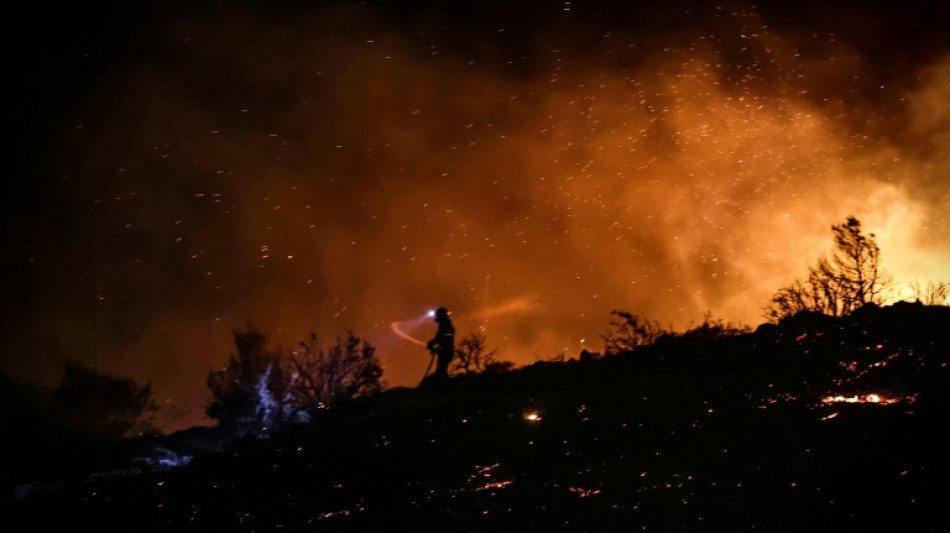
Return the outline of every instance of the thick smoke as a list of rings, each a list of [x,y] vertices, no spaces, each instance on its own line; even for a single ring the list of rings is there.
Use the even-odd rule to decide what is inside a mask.
[[[230,331],[252,322],[288,350],[312,331],[328,344],[349,330],[379,346],[389,385],[415,385],[428,363],[428,353],[392,333],[391,322],[412,320],[434,306],[448,306],[461,336],[480,329],[500,357],[520,364],[599,348],[613,309],[625,309],[681,330],[709,313],[735,323],[758,324],[771,293],[799,276],[831,245],[830,226],[853,214],[879,239],[885,266],[899,282],[950,280],[950,197],[947,193],[950,58],[906,66],[899,84],[883,81],[884,69],[833,31],[770,27],[769,17],[753,7],[656,10],[637,28],[607,13],[573,13],[559,3],[526,28],[418,14],[399,18],[365,5],[336,5],[292,14],[232,11],[183,17],[159,28],[119,65],[106,66],[63,127],[65,139],[52,188],[32,210],[28,315],[7,333],[23,351],[4,364],[53,375],[63,356],[73,355],[109,371],[153,382],[161,395],[200,414],[208,371],[221,366],[232,351]],[[424,340],[435,329],[424,322],[411,333]]]

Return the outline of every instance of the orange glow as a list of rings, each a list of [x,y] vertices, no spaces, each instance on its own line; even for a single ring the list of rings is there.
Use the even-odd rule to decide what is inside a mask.
[[[899,398],[881,396],[881,395],[873,393],[863,395],[843,396],[829,396],[822,399],[822,402],[827,404],[840,403],[870,403],[884,405],[892,404],[908,400]]]
[[[767,6],[669,8],[654,22],[572,12],[533,17],[530,29],[461,16],[441,27],[434,1],[394,19],[368,2],[320,3],[322,7],[263,14],[242,10],[180,15],[174,25],[149,27],[129,49],[143,51],[134,65],[98,65],[91,80],[64,83],[63,122],[35,129],[63,132],[56,140],[28,138],[52,162],[56,171],[18,172],[46,204],[21,206],[11,196],[10,235],[30,234],[5,252],[23,275],[9,284],[19,289],[5,325],[4,370],[50,380],[66,352],[105,371],[152,383],[157,393],[201,417],[209,369],[220,368],[234,351],[232,331],[252,321],[278,346],[293,347],[312,332],[327,341],[351,332],[375,345],[389,386],[415,385],[430,359],[422,341],[435,332],[431,321],[402,321],[436,305],[451,309],[458,338],[480,330],[499,359],[524,365],[562,355],[575,356],[608,329],[611,311],[619,308],[681,330],[709,313],[735,323],[757,325],[773,292],[798,278],[832,245],[830,226],[853,214],[878,239],[883,265],[899,283],[950,280],[950,135],[950,49],[900,54],[897,64],[884,63],[839,33],[789,27]]]

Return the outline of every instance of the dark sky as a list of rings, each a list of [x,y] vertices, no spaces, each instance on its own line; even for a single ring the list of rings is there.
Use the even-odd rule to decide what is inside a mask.
[[[396,320],[408,323],[436,305],[450,308],[460,337],[480,329],[500,357],[520,364],[601,347],[613,309],[624,309],[679,329],[701,322],[705,314],[756,326],[773,291],[799,277],[831,244],[830,226],[854,214],[878,239],[886,267],[904,291],[910,282],[950,281],[950,41],[948,7],[857,2],[791,3],[618,2],[473,2],[446,8],[446,2],[146,2],[20,7],[10,18],[22,31],[4,36],[8,72],[3,105],[10,165],[3,183],[3,372],[49,385],[58,380],[66,356],[156,386],[157,396],[200,417],[208,375],[232,354],[231,330],[253,323],[288,350],[314,331],[327,344],[351,331],[377,345],[389,386],[417,384],[429,355],[390,329]],[[434,323],[417,322],[412,334],[424,339],[434,333]]]

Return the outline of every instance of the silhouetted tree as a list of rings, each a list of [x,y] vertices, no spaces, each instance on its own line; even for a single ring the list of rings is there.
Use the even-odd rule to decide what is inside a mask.
[[[915,299],[926,305],[950,305],[950,285],[944,282],[936,283],[930,280],[927,285],[923,286],[917,281],[910,283],[910,288]]]
[[[152,400],[151,384],[139,385],[131,379],[109,375],[75,361],[66,361],[62,381],[53,393],[61,424],[65,427],[80,431],[94,440],[115,440],[150,430],[147,415],[158,408]]]
[[[603,337],[605,345],[604,349],[605,355],[614,355],[620,353],[631,352],[638,347],[652,344],[662,335],[667,333],[656,320],[650,321],[629,312],[620,310],[615,310],[610,313],[614,317],[609,324],[614,328]]]
[[[101,458],[110,456],[104,451],[151,429],[148,416],[156,410],[150,385],[139,385],[131,379],[109,375],[73,360],[67,360],[61,382],[53,389],[18,382],[5,376],[0,376],[0,439],[4,444],[4,454],[0,455],[0,495],[12,485],[39,479],[62,479],[66,477],[86,475],[97,467]]]
[[[293,353],[288,357],[290,377],[288,381],[287,395],[289,404],[294,411],[308,411],[329,406],[338,401],[378,393],[382,388],[381,378],[383,370],[375,352],[375,347],[350,332],[345,340],[337,339],[336,345],[326,348],[318,347],[316,335],[312,333],[308,342],[301,342],[302,352]]]
[[[810,267],[807,281],[797,280],[790,285],[781,289],[775,294],[766,310],[766,317],[774,322],[803,311],[819,312],[831,316],[844,316],[867,303],[882,304],[884,292],[891,286],[890,277],[880,269],[880,253],[874,234],[863,235],[860,222],[855,217],[848,217],[845,223],[832,226],[834,245],[830,258],[820,258],[816,266]]]
[[[514,362],[495,360],[497,350],[487,350],[485,334],[477,331],[460,339],[459,346],[456,350],[452,368],[454,372],[464,374],[473,374],[487,372],[501,372],[509,370],[514,366]]]
[[[213,396],[206,408],[207,416],[218,421],[221,428],[241,434],[251,431],[261,431],[281,421],[284,410],[281,404],[286,385],[282,367],[282,355],[280,349],[272,349],[268,344],[268,337],[249,324],[244,331],[233,330],[233,335],[237,353],[232,355],[224,369],[210,372],[206,381]]]
[[[213,396],[206,409],[206,415],[217,420],[223,429],[242,435],[253,432],[260,436],[301,414],[328,407],[339,401],[372,394],[382,390],[381,378],[383,370],[373,346],[350,333],[345,341],[338,339],[335,346],[324,348],[317,345],[316,336],[312,333],[308,342],[301,342],[302,351],[286,354],[269,346],[267,336],[250,326],[244,331],[234,331],[237,353],[230,358],[226,368],[208,373],[208,386]]]

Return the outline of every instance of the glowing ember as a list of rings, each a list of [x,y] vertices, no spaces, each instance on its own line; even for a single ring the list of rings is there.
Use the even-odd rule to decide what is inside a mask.
[[[349,330],[378,348],[388,386],[415,386],[430,357],[423,344],[436,330],[428,309],[444,304],[453,311],[458,338],[485,327],[489,348],[520,366],[563,353],[570,358],[607,327],[612,308],[626,309],[682,331],[710,312],[731,322],[759,324],[764,304],[829,249],[829,226],[853,213],[878,237],[883,263],[896,282],[947,279],[950,233],[943,230],[949,197],[947,181],[950,60],[944,31],[889,46],[857,39],[875,25],[855,22],[843,33],[762,3],[658,2],[642,11],[663,22],[629,16],[640,2],[601,2],[554,15],[553,2],[494,2],[474,10],[465,2],[386,3],[371,2],[295,2],[287,9],[182,10],[170,26],[163,17],[145,17],[119,48],[142,52],[130,70],[117,53],[75,73],[71,39],[57,39],[43,59],[66,58],[65,67],[21,61],[13,73],[14,131],[27,131],[4,195],[4,260],[16,266],[3,307],[30,311],[5,315],[0,371],[41,382],[67,357],[53,346],[75,347],[77,357],[103,371],[150,383],[188,412],[165,431],[204,420],[207,374],[230,354],[233,326],[253,321],[276,347],[294,346],[311,333],[330,341]],[[113,24],[105,31],[83,30],[83,48],[111,50]],[[53,113],[30,113],[47,105],[48,92],[66,86]],[[184,46],[176,36],[183,27],[204,29]],[[866,20],[859,2],[841,2],[860,14],[831,20]],[[176,76],[141,76],[167,68],[174,56]],[[260,32],[258,18],[268,20],[266,38],[237,38]],[[819,334],[808,332],[799,343],[818,342]],[[36,346],[37,357],[17,356]]]
[[[848,397],[840,395],[836,396],[829,396],[822,399],[822,402],[827,404],[834,403],[871,403],[885,405],[896,403],[902,400],[899,398],[888,398],[877,394],[871,393],[872,394],[860,395],[856,395]]]

